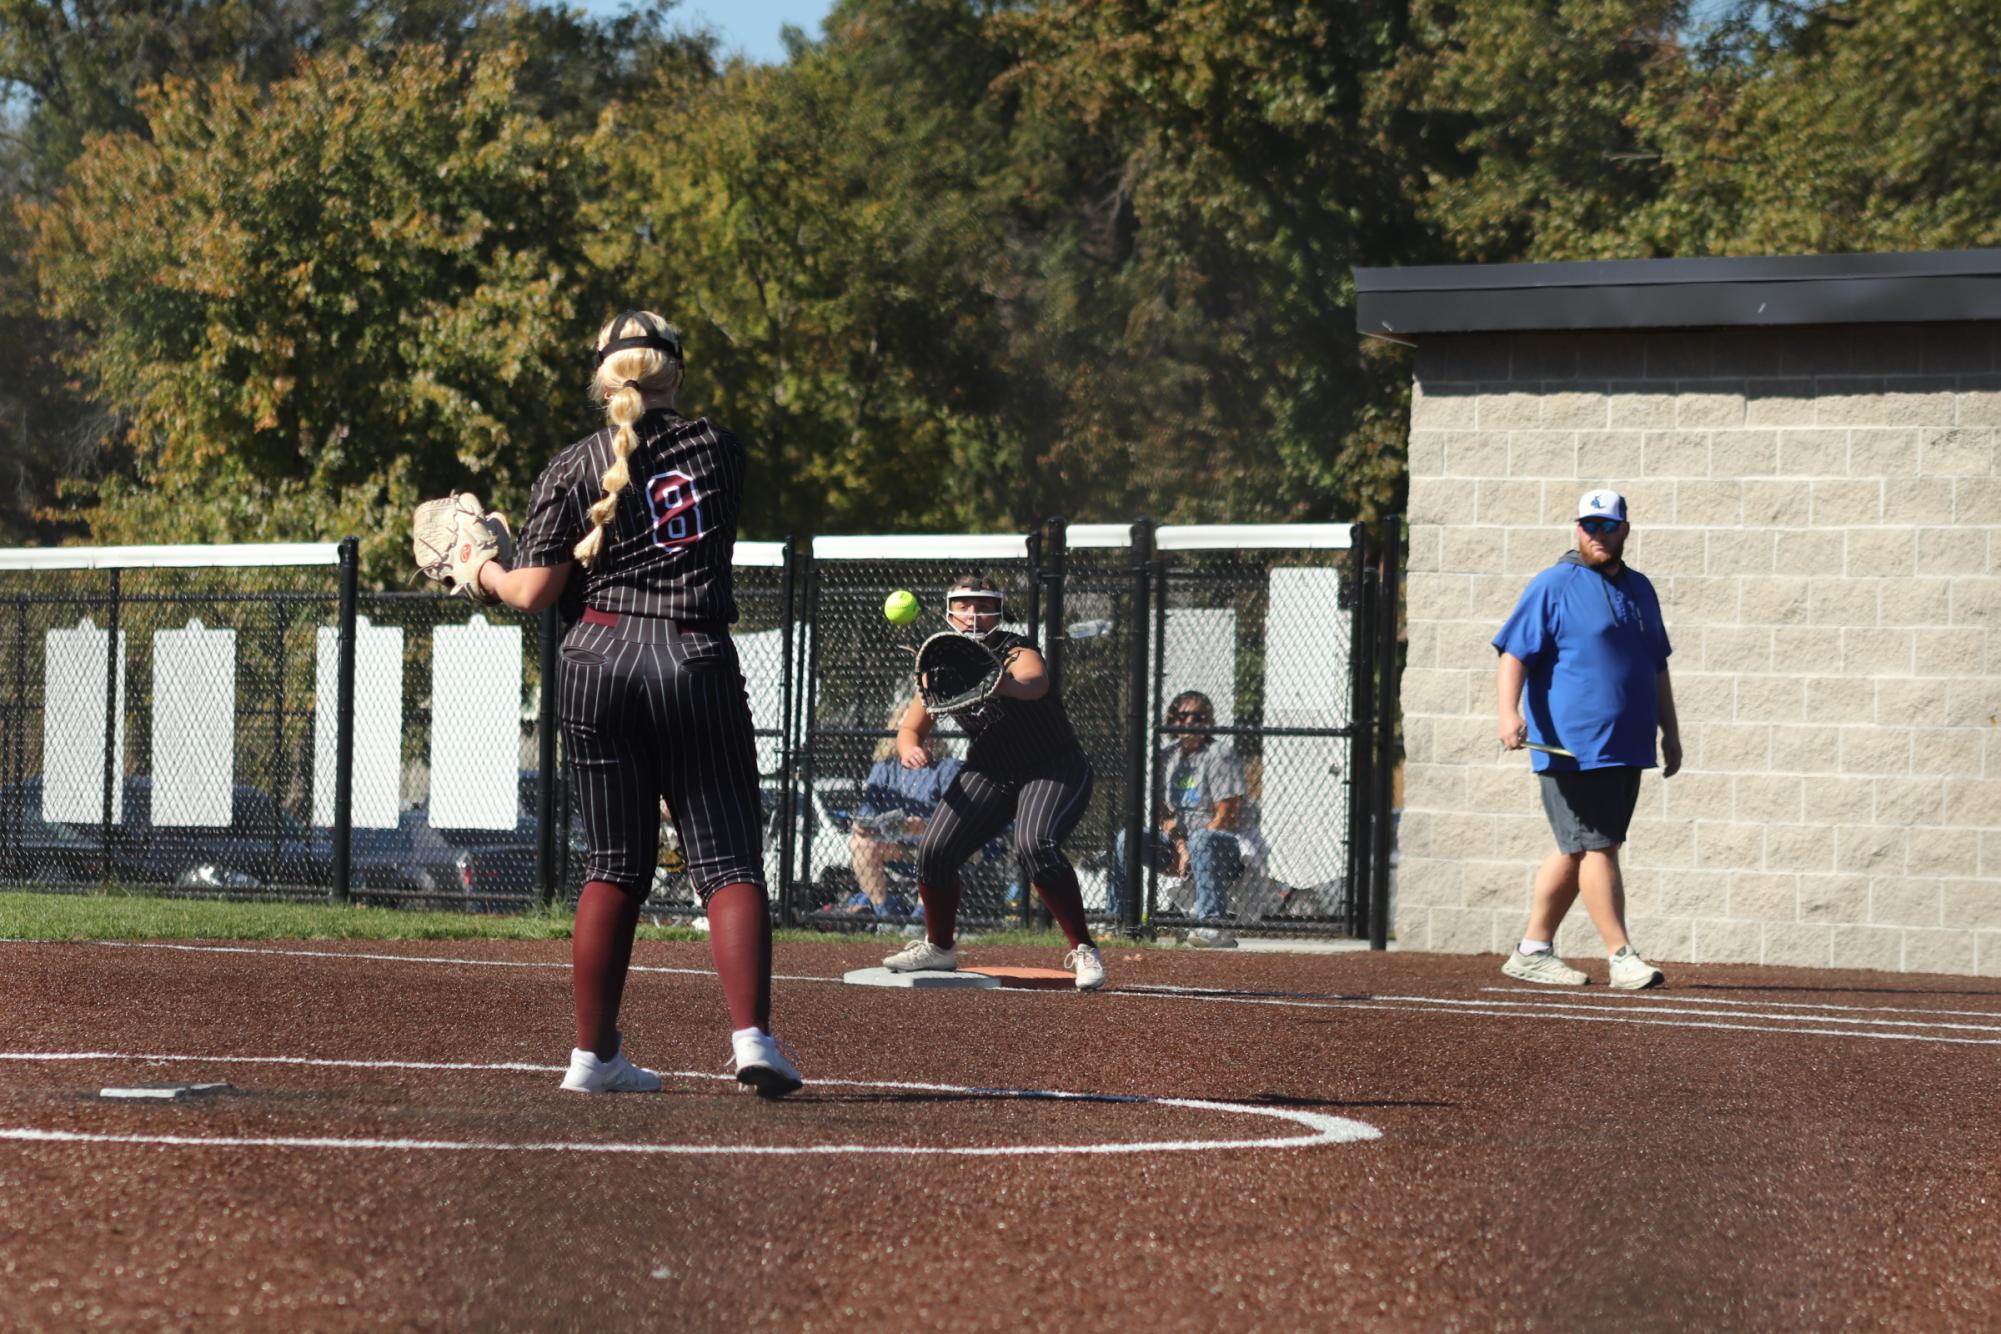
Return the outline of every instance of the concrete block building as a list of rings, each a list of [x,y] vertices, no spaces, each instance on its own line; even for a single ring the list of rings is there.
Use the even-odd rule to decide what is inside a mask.
[[[1407,604],[1409,651],[1401,696],[1407,765],[1395,934],[1409,948],[1489,953],[1509,949],[1524,924],[1534,869],[1551,844],[1525,755],[1502,751],[1496,737],[1493,635],[1529,578],[1567,550],[1579,492],[1606,485],[1627,493],[1632,527],[1625,558],[1659,589],[1674,650],[1671,666],[1687,756],[1675,779],[1646,776],[1624,860],[1634,941],[1650,958],[2001,975],[2001,250],[1953,253],[1607,262],[1357,270],[1361,331],[1414,344]],[[1598,944],[1581,908],[1567,921],[1558,949],[1588,955]]]

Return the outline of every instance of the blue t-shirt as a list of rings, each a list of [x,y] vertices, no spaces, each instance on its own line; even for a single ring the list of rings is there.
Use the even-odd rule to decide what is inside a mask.
[[[1530,740],[1571,750],[1575,760],[1532,751],[1535,771],[1655,766],[1658,719],[1658,674],[1667,669],[1671,648],[1655,590],[1644,576],[1627,566],[1614,578],[1597,573],[1573,552],[1532,580],[1492,644],[1526,664],[1524,715]]]
[[[960,759],[946,756],[923,768],[907,769],[894,757],[875,762],[866,780],[859,814],[865,817],[897,811],[928,820],[962,766]],[[897,834],[889,841],[913,841],[906,835]]]

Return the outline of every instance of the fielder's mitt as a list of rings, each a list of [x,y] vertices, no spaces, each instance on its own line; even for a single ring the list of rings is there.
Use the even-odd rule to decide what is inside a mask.
[[[479,567],[489,560],[499,560],[504,568],[513,556],[513,540],[505,517],[495,512],[484,512],[476,495],[456,491],[451,496],[419,504],[412,519],[413,551],[420,574],[440,583],[448,592],[488,605],[497,600],[480,587],[476,578]]]
[[[949,717],[958,720],[962,726],[981,726],[992,717],[995,695],[1004,671],[1004,663],[994,652],[975,639],[948,630],[933,635],[918,649],[915,667],[919,693],[928,712],[934,717]]]

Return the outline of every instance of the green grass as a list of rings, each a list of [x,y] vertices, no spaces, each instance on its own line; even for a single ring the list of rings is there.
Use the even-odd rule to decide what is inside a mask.
[[[86,894],[0,893],[0,938],[50,940],[105,939],[354,939],[358,940],[491,939],[568,939],[572,918],[567,908],[510,915],[477,915],[307,903],[230,902],[169,898],[128,891],[109,890]],[[647,928],[648,938],[699,939],[699,934],[685,927]]]
[[[172,898],[113,888],[85,894],[0,892],[0,939],[34,940],[147,939],[431,940],[466,939],[562,940],[571,936],[572,914],[565,906],[514,914],[467,914],[305,903],[237,902]],[[1063,947],[1059,933],[1010,930],[978,933],[977,942],[984,946]],[[878,941],[888,945],[896,936],[782,929],[774,935],[782,942]],[[707,936],[688,927],[641,925],[641,939],[699,941]],[[1120,939],[1120,949],[1135,944]]]

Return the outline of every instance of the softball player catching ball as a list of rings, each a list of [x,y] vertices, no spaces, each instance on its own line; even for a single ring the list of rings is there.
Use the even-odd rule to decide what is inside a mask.
[[[1104,965],[1086,924],[1078,878],[1060,846],[1087,810],[1094,776],[1039,654],[1025,637],[1001,630],[1003,594],[991,578],[973,573],[957,579],[947,594],[946,621],[953,630],[983,642],[1007,663],[990,708],[959,720],[973,734],[965,764],[946,791],[926,831],[918,853],[919,892],[924,905],[927,936],[884,960],[885,967],[899,972],[956,970],[954,931],[960,896],[959,870],[965,860],[1013,821],[1018,859],[1072,947],[1064,960],[1079,990],[1096,990],[1105,983]],[[913,700],[898,729],[899,754],[903,766],[916,769],[931,763],[924,742],[934,723],[921,698]]]
[[[737,1078],[762,1096],[780,1097],[801,1087],[800,1075],[770,1036],[771,937],[764,881],[758,775],[750,710],[729,626],[738,616],[732,589],[732,559],[745,483],[745,450],[725,428],[674,410],[684,371],[679,334],[657,314],[628,310],[605,325],[594,344],[594,397],[605,405],[609,425],[562,450],[537,479],[511,570],[498,558],[468,572],[472,596],[535,612],[558,601],[579,612],[563,639],[560,717],[587,831],[589,855],[572,938],[577,1037],[563,1088],[581,1092],[655,1092],[662,1081],[624,1056],[616,1022],[638,918],[655,870],[660,800],[675,813],[690,881],[707,908],[714,962],[729,1010]]]

